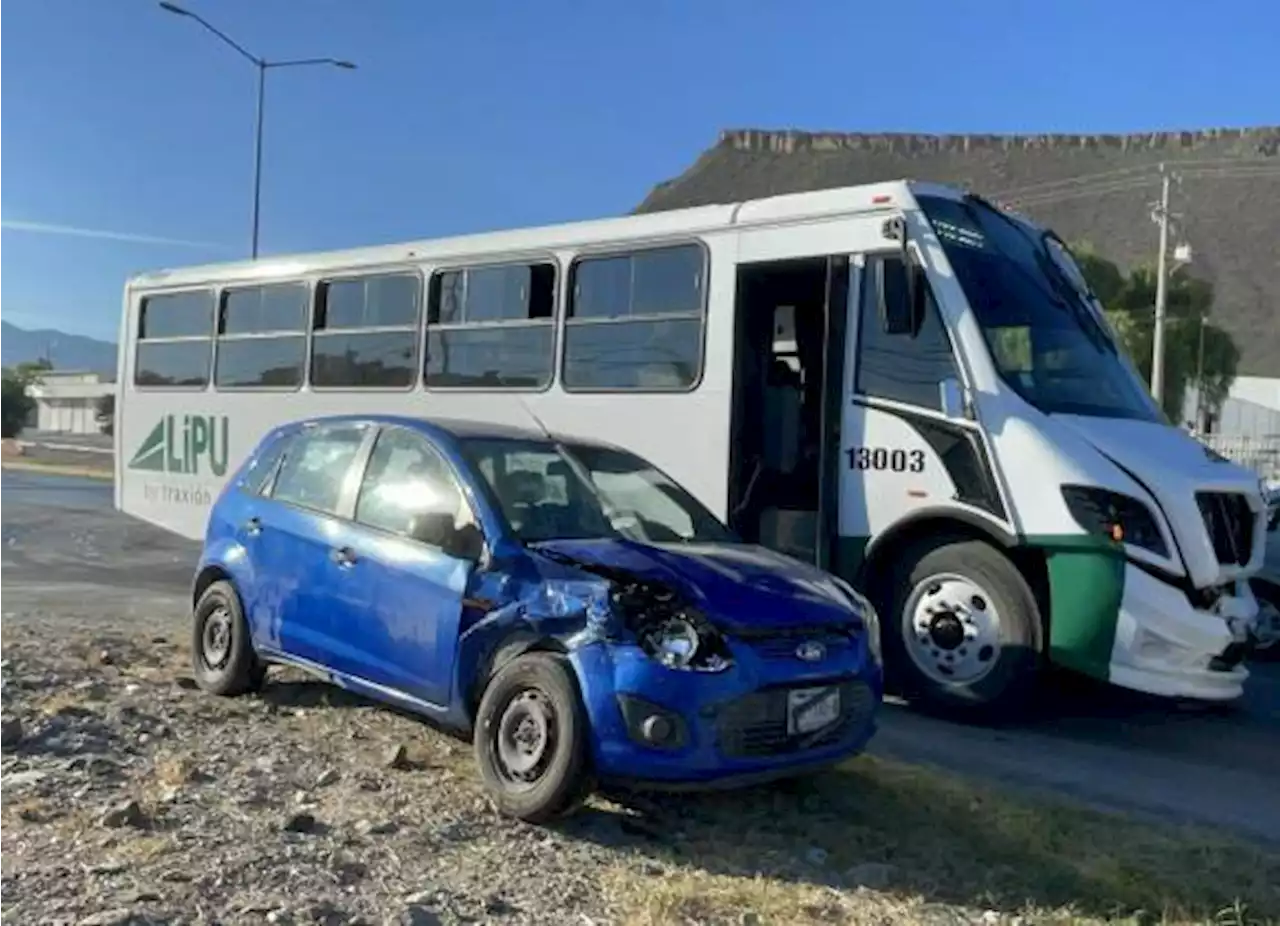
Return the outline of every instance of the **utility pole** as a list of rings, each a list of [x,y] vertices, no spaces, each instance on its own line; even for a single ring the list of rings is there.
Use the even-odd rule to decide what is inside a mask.
[[[1203,398],[1204,378],[1205,327],[1207,323],[1207,316],[1202,313],[1200,319],[1197,359],[1196,402],[1196,421],[1197,429],[1203,431],[1203,410],[1204,402]]]
[[[1169,224],[1170,176],[1165,164],[1161,163],[1161,198],[1155,218],[1159,226],[1159,248],[1157,268],[1151,387],[1152,394],[1159,406],[1163,409],[1164,367],[1167,283],[1167,260]]]

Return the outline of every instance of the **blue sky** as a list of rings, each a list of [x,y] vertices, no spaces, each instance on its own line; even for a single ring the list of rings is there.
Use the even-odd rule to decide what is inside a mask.
[[[951,132],[1109,131],[1244,125],[1280,122],[1273,39],[1280,33],[1280,4],[1272,0],[1057,0],[892,0],[632,0],[182,0],[253,51],[269,58],[332,56],[356,61],[357,72],[320,68],[273,72],[268,83],[262,238],[263,253],[339,247],[616,214],[632,208],[654,183],[683,171],[724,127]],[[50,327],[115,339],[123,281],[134,271],[245,256],[248,247],[254,89],[253,68],[193,22],[161,11],[153,0],[6,0],[2,36],[3,188],[3,318],[26,327]]]

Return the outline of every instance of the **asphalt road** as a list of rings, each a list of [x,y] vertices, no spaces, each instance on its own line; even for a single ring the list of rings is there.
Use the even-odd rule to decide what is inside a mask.
[[[1057,679],[1040,719],[1014,728],[990,729],[950,724],[889,705],[871,751],[932,764],[966,775],[1020,787],[1067,794],[1101,806],[1167,819],[1221,825],[1252,836],[1280,841],[1280,664],[1256,665],[1244,700],[1228,707],[1188,706],[1147,699],[1102,686]],[[181,633],[186,627],[186,594],[198,546],[115,513],[109,483],[5,470],[0,486],[5,620],[44,620],[55,635],[59,626],[145,627]],[[1280,534],[1271,535],[1271,552],[1280,562]]]

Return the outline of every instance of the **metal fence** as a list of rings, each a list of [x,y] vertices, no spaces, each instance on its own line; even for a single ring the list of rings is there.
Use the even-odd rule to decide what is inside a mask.
[[[1214,451],[1241,465],[1245,466],[1257,472],[1259,476],[1269,481],[1280,481],[1280,434],[1258,435],[1196,434],[1197,439]]]

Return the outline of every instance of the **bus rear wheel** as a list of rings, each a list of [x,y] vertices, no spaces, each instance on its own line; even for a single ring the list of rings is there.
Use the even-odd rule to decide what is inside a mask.
[[[885,589],[884,630],[887,666],[905,698],[926,710],[972,720],[1003,720],[1026,709],[1041,670],[1043,635],[1041,617],[1034,593],[1014,564],[1000,550],[980,540],[942,537],[920,541],[896,558]]]

